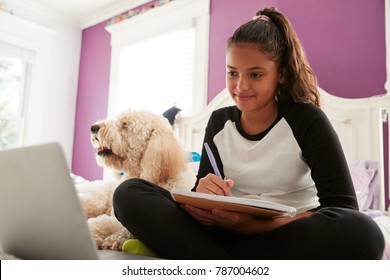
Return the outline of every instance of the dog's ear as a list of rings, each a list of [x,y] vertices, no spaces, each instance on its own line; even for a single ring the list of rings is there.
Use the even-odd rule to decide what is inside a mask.
[[[186,154],[178,141],[175,137],[173,131],[154,131],[148,143],[140,164],[141,168],[141,178],[156,183],[156,184],[167,181],[171,179],[175,179],[179,173],[183,172],[186,167]]]

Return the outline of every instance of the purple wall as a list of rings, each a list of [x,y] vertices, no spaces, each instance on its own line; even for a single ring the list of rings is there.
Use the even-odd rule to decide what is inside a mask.
[[[386,79],[385,50],[385,37],[384,0],[298,0],[247,0],[243,1],[229,0],[211,0],[209,71],[208,100],[210,101],[217,93],[225,87],[225,48],[226,40],[239,25],[252,18],[256,11],[265,7],[276,6],[289,17],[303,44],[312,67],[317,75],[321,87],[335,95],[350,98],[359,98],[384,93],[384,84]],[[108,32],[104,30],[105,24],[103,23],[84,30],[81,57],[74,146],[72,171],[90,180],[102,179],[102,168],[95,166],[94,153],[89,141],[89,125],[99,119],[105,118],[107,111],[110,59],[110,40]]]
[[[110,58],[111,56],[110,37],[109,33],[104,28],[106,23],[102,23],[84,30],[83,29],[82,40],[81,57],[79,73],[75,128],[75,135],[73,151],[72,171],[76,174],[84,177],[90,180],[101,179],[103,172],[102,168],[98,167],[95,161],[95,152],[90,142],[90,136],[89,129],[92,123],[98,120],[107,118],[107,110],[109,86]]]
[[[385,93],[384,85],[386,80],[385,29],[384,1],[380,0],[330,0],[324,1],[319,5],[319,1],[301,0],[300,4],[306,9],[295,9],[290,1],[283,1],[283,7],[297,31],[305,47],[309,59],[322,87],[333,94],[339,96],[353,98],[366,97]],[[321,36],[314,36],[317,32]]]

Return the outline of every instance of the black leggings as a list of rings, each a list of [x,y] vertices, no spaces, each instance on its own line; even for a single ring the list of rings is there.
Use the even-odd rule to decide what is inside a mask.
[[[114,208],[116,217],[126,228],[159,256],[168,259],[289,259],[312,260],[329,259],[381,259],[384,248],[384,238],[380,229],[372,219],[357,211],[343,208],[323,208],[315,212],[311,216],[298,219],[268,233],[253,235],[243,235],[227,230],[200,224],[182,209],[171,197],[168,191],[156,185],[141,179],[129,179],[117,187],[113,198]]]

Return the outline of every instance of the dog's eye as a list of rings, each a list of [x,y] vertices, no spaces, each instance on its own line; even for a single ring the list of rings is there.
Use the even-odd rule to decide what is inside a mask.
[[[126,129],[127,127],[128,129],[129,123],[128,122],[122,122],[122,128]]]

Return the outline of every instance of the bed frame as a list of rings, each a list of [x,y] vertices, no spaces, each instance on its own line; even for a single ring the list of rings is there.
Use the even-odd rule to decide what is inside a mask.
[[[377,161],[379,165],[379,174],[381,181],[381,195],[380,206],[381,210],[388,210],[389,192],[389,176],[390,172],[389,163],[389,127],[388,114],[390,111],[390,94],[367,98],[353,99],[347,99],[334,96],[320,88],[323,109],[326,113],[339,136],[345,154],[348,161],[357,160],[366,160]],[[179,116],[175,124],[175,129],[186,150],[200,153],[202,146],[205,128],[208,120],[212,112],[216,109],[226,106],[235,105],[226,88],[225,88],[211,101],[201,113],[188,117],[183,117]]]

